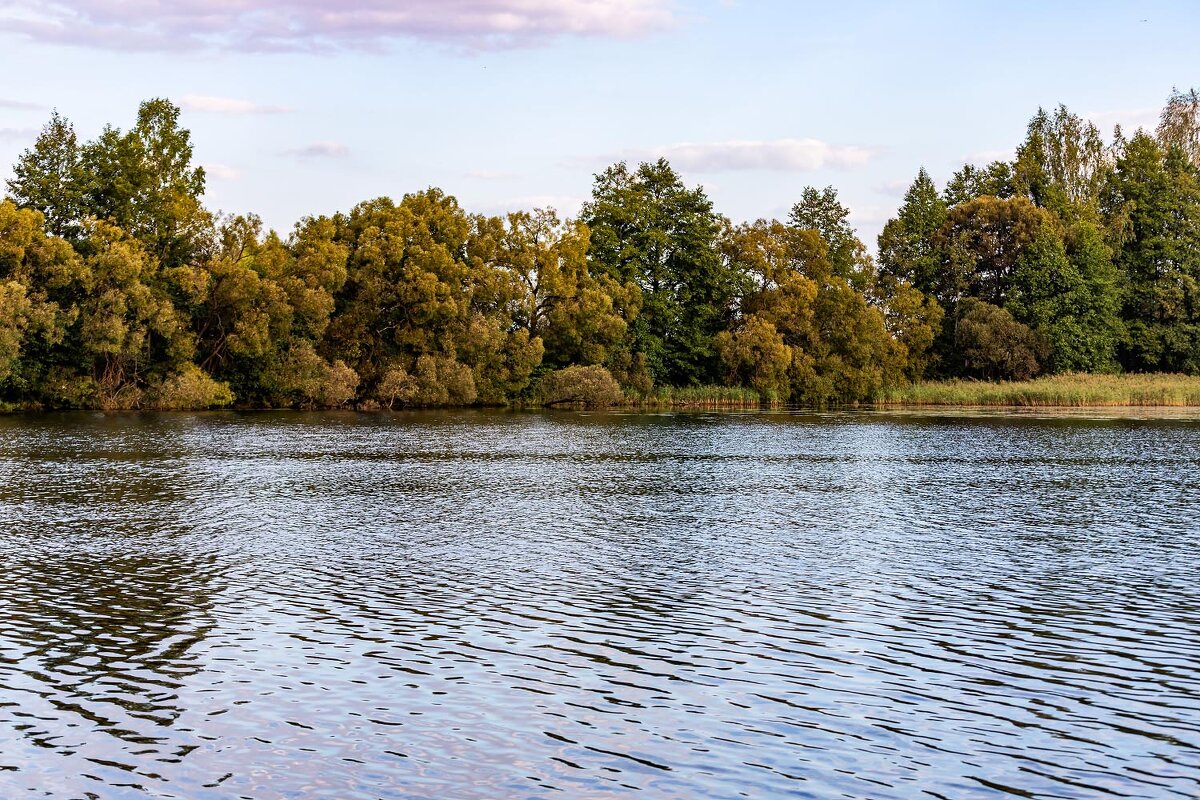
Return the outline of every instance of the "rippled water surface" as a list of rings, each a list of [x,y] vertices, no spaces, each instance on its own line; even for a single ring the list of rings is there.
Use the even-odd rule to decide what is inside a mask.
[[[0,418],[0,797],[109,798],[765,798],[1200,797],[1200,421],[896,415],[467,413],[347,414],[80,415]]]

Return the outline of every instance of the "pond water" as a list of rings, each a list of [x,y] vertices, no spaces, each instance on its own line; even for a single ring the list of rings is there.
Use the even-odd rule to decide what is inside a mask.
[[[1200,796],[1200,420],[910,414],[603,414],[472,412],[373,414],[20,415],[0,418],[0,798],[456,798],[1059,798]]]

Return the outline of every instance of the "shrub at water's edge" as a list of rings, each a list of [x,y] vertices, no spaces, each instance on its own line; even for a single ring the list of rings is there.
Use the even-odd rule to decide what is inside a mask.
[[[720,386],[658,387],[647,393],[633,393],[626,395],[618,382],[606,368],[597,365],[587,366],[573,366],[545,374],[538,382],[534,392],[534,404],[546,407],[582,407],[592,409],[619,407],[646,408],[680,408],[737,409],[779,405],[773,399],[749,388]]]
[[[546,406],[569,405],[590,408],[606,408],[621,404],[624,398],[620,385],[608,370],[599,365],[583,366],[576,365],[545,374],[538,383],[535,395],[540,404]]]
[[[1200,407],[1200,377],[1174,374],[1138,374],[1108,375],[1070,373],[1024,381],[991,382],[962,380],[919,383],[909,386],[885,390],[875,399],[875,405],[886,407],[952,406],[1033,407],[1113,407],[1132,406],[1155,407]]]
[[[194,365],[186,365],[181,372],[171,376],[158,385],[154,386],[148,394],[148,407],[157,410],[202,410],[225,407],[233,403],[234,398],[228,384],[215,381]]]

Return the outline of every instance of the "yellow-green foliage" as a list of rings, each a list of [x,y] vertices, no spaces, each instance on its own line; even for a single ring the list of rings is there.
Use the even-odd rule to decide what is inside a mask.
[[[471,213],[438,188],[360,203],[347,213],[304,218],[286,238],[266,229],[257,216],[217,216],[203,208],[204,172],[191,163],[192,146],[178,107],[161,98],[144,103],[131,130],[106,127],[98,139],[81,145],[70,122],[56,114],[14,166],[0,208],[0,407],[205,408],[233,402],[250,407],[376,407],[484,405],[531,402],[741,408],[783,402],[812,406],[868,402],[969,405],[1180,405],[1195,402],[1193,382],[1172,376],[1086,377],[1071,374],[1027,383],[919,383],[925,377],[1021,380],[1043,374],[1149,372],[1200,374],[1200,174],[1184,133],[1197,129],[1195,94],[1173,97],[1157,139],[1144,131],[1106,148],[1097,131],[1063,108],[1036,116],[1015,161],[964,167],[941,192],[923,170],[881,236],[876,264],[833,188],[804,187],[788,218],[737,225],[719,215],[702,189],[689,189],[664,158],[635,168],[621,162],[599,173],[580,219],[563,220],[550,208],[497,217]]]
[[[51,407],[62,408],[99,408],[97,400],[99,390],[95,379],[88,375],[79,375],[66,368],[54,367],[48,371],[41,388],[43,397]]]
[[[537,397],[543,405],[567,404],[580,405],[591,408],[604,408],[618,404],[623,400],[623,393],[617,381],[607,369],[599,365],[583,366],[577,365],[551,372],[543,376],[537,387]]]
[[[785,397],[789,394],[788,371],[793,359],[792,348],[786,345],[774,324],[756,315],[751,315],[737,332],[723,331],[714,338],[714,346],[727,371],[729,382],[735,385],[748,385],[756,391]]]
[[[194,365],[188,364],[183,367],[180,372],[169,377],[149,392],[149,406],[158,410],[181,410],[218,408],[230,405],[234,398],[228,384],[216,381]]]
[[[471,368],[449,356],[435,356],[426,354],[418,357],[412,374],[400,366],[394,365],[385,371],[375,390],[375,399],[389,409],[398,406],[419,407],[454,406],[470,405],[479,398],[474,375]]]
[[[914,353],[889,330],[887,316],[850,283],[867,277],[865,272],[845,278],[835,273],[828,247],[817,231],[761,221],[730,232],[729,255],[752,278],[753,286],[742,302],[743,317],[739,326],[716,335],[714,345],[730,385],[747,387],[772,398],[791,398],[797,403],[812,405],[864,401],[881,388],[899,381],[908,363],[925,357],[915,349],[927,347],[932,340],[932,326],[924,336],[910,335]],[[897,329],[915,327],[910,320],[898,320],[898,314],[931,316],[921,305],[910,301],[911,309],[890,308]]]
[[[1200,406],[1200,377],[1171,374],[1135,374],[1115,375],[1068,373],[1027,381],[990,382],[962,380],[923,383],[883,391],[877,397],[875,404],[893,406],[964,406],[1053,407],[1091,407],[1150,406],[1173,407]]]
[[[0,282],[0,382],[9,376],[21,353],[21,347],[28,321],[31,305],[27,295],[25,286],[14,281]]]
[[[359,375],[341,360],[335,360],[332,364],[320,356],[308,341],[292,342],[285,359],[266,372],[265,381],[271,391],[274,404],[285,406],[318,407],[336,407],[344,405],[354,398],[359,381]]]

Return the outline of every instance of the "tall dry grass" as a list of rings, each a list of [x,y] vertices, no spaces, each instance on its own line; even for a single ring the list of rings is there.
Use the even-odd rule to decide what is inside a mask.
[[[1107,375],[1067,373],[1020,382],[1016,381],[994,382],[959,380],[922,383],[883,391],[876,399],[875,404],[883,406],[998,406],[1021,407],[1100,407],[1141,406],[1176,407],[1200,406],[1200,377],[1172,374],[1139,374]]]
[[[701,386],[697,387],[657,387],[646,396],[628,398],[628,404],[634,407],[667,408],[758,408],[764,405],[775,405],[771,398],[764,398],[755,390],[742,387]]]

